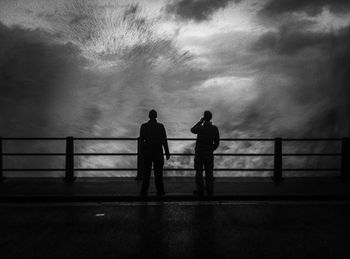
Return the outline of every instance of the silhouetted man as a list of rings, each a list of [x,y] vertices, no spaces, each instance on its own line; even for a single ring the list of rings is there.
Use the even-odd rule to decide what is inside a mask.
[[[218,148],[220,140],[218,128],[210,122],[212,118],[212,114],[209,110],[204,112],[204,117],[200,119],[200,121],[191,128],[191,132],[197,135],[195,150],[195,154],[194,165],[196,172],[196,182],[197,190],[194,191],[194,194],[197,195],[202,196],[204,192],[203,177],[203,167],[205,168],[205,172],[206,188],[208,195],[213,195],[213,180],[214,182],[213,173],[213,165],[214,159],[213,152]]]
[[[146,197],[149,186],[152,167],[152,162],[154,167],[155,183],[157,191],[157,195],[160,196],[164,195],[163,172],[164,159],[163,146],[167,160],[170,158],[169,150],[167,140],[166,132],[163,124],[157,122],[157,113],[154,109],[149,112],[149,121],[141,125],[140,133],[141,149],[142,154],[144,159],[144,171],[142,188],[140,194]]]

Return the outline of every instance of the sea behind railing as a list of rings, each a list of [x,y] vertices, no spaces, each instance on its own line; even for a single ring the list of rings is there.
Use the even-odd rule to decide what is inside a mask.
[[[143,161],[140,151],[140,142],[138,138],[92,137],[94,138],[68,136],[64,137],[45,138],[35,137],[0,137],[0,178],[7,177],[65,177],[67,181],[72,181],[78,177],[135,177],[140,179],[142,177]],[[272,177],[277,181],[287,177],[346,177],[349,171],[350,155],[350,143],[349,138],[220,138],[220,147],[214,154],[215,158],[214,175],[218,177]],[[165,162],[164,173],[165,177],[193,177],[195,172],[193,166],[195,138],[168,138],[171,154],[171,159]]]

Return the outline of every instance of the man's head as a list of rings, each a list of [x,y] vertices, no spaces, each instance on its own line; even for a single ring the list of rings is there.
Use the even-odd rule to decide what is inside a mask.
[[[151,110],[150,110],[149,114],[149,118],[152,119],[156,119],[157,117],[157,112],[153,109]]]
[[[207,110],[207,111],[204,112],[204,116],[203,117],[206,122],[210,122],[210,121],[212,118],[212,113],[211,112]]]

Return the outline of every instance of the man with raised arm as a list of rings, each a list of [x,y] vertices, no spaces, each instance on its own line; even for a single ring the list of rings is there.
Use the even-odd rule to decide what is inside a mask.
[[[214,157],[213,152],[218,148],[220,140],[218,127],[211,124],[212,114],[210,111],[205,111],[203,118],[191,128],[191,132],[197,135],[195,150],[194,167],[196,171],[196,177],[195,175],[197,189],[194,191],[194,195],[203,196],[204,192],[203,175],[203,166],[205,170],[206,189],[209,196],[213,196],[214,182],[213,173]]]
[[[144,168],[143,181],[142,188],[140,194],[143,196],[147,196],[149,186],[152,167],[152,163],[154,167],[155,183],[157,191],[157,196],[161,196],[165,195],[163,180],[163,172],[164,160],[163,147],[165,152],[166,157],[167,161],[170,157],[166,132],[164,126],[156,120],[157,116],[157,112],[154,110],[149,111],[149,121],[141,125],[140,131],[141,151],[143,156],[144,164]]]

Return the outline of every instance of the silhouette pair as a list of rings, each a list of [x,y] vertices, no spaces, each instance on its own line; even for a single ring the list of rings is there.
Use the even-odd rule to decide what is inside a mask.
[[[165,153],[166,159],[169,160],[170,156],[166,132],[164,125],[156,121],[157,113],[154,109],[149,112],[149,121],[141,125],[140,131],[141,153],[143,157],[143,181],[140,194],[143,196],[147,196],[152,168],[152,163],[154,167],[155,183],[157,192],[157,196],[164,196],[165,194],[163,179],[163,174],[164,158],[163,147]],[[194,191],[194,195],[203,196],[204,192],[203,171],[203,167],[205,170],[206,191],[209,196],[213,195],[214,187],[213,167],[214,163],[214,157],[213,152],[218,148],[220,140],[218,128],[211,123],[212,115],[211,111],[205,111],[203,118],[191,128],[191,132],[197,135],[195,150],[194,166],[196,173],[195,180],[197,189]]]

